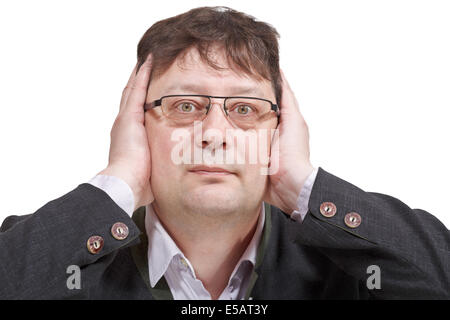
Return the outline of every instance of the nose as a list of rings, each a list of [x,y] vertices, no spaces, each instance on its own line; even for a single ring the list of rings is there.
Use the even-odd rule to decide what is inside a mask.
[[[235,128],[230,122],[223,108],[223,100],[221,101],[212,101],[206,116],[202,123],[202,135],[201,139],[194,139],[197,141],[201,141],[201,146],[198,147],[206,148],[208,145],[213,150],[220,148],[226,149],[226,130]]]

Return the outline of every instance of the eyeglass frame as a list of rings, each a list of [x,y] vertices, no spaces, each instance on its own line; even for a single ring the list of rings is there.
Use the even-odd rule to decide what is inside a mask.
[[[269,102],[271,105],[271,111],[275,111],[278,120],[280,116],[280,109],[278,105],[267,99],[259,98],[255,97],[235,96],[228,96],[230,97],[222,96],[211,96],[207,95],[189,94],[178,94],[176,95],[169,95],[163,96],[159,99],[153,101],[149,103],[144,104],[144,112],[150,109],[156,108],[161,106],[163,98],[174,97],[185,97],[183,96],[192,97],[199,97],[208,98],[209,102],[208,106],[212,106],[211,98],[220,99],[224,99],[222,106],[222,108],[225,112],[227,118],[229,115],[225,107],[227,99],[234,99],[238,98],[245,99],[252,99]],[[210,107],[207,109],[206,116],[211,108]]]

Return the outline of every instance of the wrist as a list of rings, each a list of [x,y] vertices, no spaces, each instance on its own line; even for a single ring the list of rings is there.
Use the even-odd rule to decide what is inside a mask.
[[[134,200],[134,196],[132,191],[128,184],[122,179],[115,176],[103,174],[98,174],[91,179],[90,179],[88,183],[102,190],[109,195],[110,198],[123,210],[130,216],[132,216],[135,207]]]
[[[97,174],[101,175],[112,176],[120,179],[126,183],[130,188],[133,194],[134,200],[134,202],[136,205],[140,203],[140,200],[141,188],[135,178],[130,174],[129,170],[124,169],[119,166],[115,166],[111,165],[106,168]]]
[[[294,174],[290,174],[291,178],[292,178],[288,185],[285,186],[287,191],[286,193],[288,197],[285,202],[287,208],[286,212],[290,214],[295,211],[299,210],[298,205],[300,196],[306,181],[314,171],[315,169],[311,164],[307,164],[306,166],[298,168],[298,172]]]

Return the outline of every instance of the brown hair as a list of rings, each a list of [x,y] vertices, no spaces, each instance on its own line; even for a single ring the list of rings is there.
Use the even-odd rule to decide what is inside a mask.
[[[263,78],[271,81],[278,103],[281,98],[281,77],[279,68],[278,33],[271,25],[257,20],[253,17],[226,7],[199,7],[184,13],[155,23],[146,31],[139,42],[137,51],[139,68],[151,52],[153,61],[152,77],[163,74],[180,55],[184,54],[191,48],[196,48],[201,58],[209,65],[218,70],[222,69],[210,58],[210,50],[217,46],[224,49],[228,64],[233,70],[242,72],[257,79]]]

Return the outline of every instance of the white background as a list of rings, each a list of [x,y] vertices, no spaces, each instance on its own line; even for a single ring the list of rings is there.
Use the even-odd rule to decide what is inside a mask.
[[[413,208],[421,208],[433,214],[450,227],[450,211],[448,207],[450,172],[449,130],[450,102],[450,1],[247,1],[41,1],[0,1],[0,176],[1,222],[7,215],[32,213],[47,202],[64,194],[92,177],[106,166],[109,146],[109,132],[117,112],[122,90],[135,63],[137,43],[142,35],[154,22],[202,5],[226,5],[254,16],[275,26],[281,35],[281,65],[300,103],[302,112],[310,128],[311,157],[314,164],[366,190],[388,194],[401,200]]]

